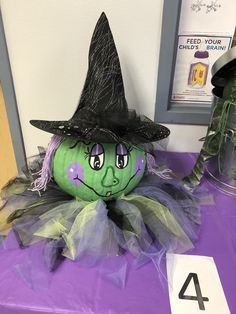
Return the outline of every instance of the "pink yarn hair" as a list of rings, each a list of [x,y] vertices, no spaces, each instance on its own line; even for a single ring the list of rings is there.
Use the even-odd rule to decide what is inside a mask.
[[[43,162],[42,169],[37,173],[39,176],[32,184],[33,186],[32,191],[36,191],[40,193],[41,190],[45,191],[46,188],[52,177],[52,161],[56,150],[63,140],[63,137],[57,135],[53,135],[48,145],[45,157]]]

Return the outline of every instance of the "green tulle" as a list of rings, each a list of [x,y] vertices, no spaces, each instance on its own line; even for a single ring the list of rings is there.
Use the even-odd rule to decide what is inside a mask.
[[[63,234],[64,238],[68,232],[73,226],[72,221],[73,217],[78,217],[80,212],[84,208],[86,212],[86,206],[89,202],[79,201],[75,199],[66,203],[66,207],[64,204],[56,207],[49,211],[39,217],[39,220],[47,222],[35,232],[35,235],[46,238],[55,239],[59,239]]]
[[[36,236],[51,239],[56,239],[63,238],[66,244],[66,248],[63,253],[63,255],[71,259],[75,259],[79,255],[78,248],[78,244],[83,237],[85,232],[87,231],[88,225],[91,221],[95,220],[97,215],[99,214],[96,208],[98,201],[92,202],[87,202],[76,199],[64,205],[53,208],[50,212],[44,214],[39,217],[41,220],[45,222],[34,234]],[[93,234],[91,239],[94,243],[94,248],[96,245],[97,236]],[[109,228],[107,228],[107,232],[109,232]]]
[[[96,202],[89,203],[86,205],[76,217],[70,229],[67,229],[67,232],[63,234],[63,237],[66,243],[66,245],[67,249],[63,252],[63,255],[69,258],[74,259],[78,256],[77,248],[77,244],[82,238],[87,225],[97,214],[96,209],[96,205],[98,201],[94,201]],[[96,235],[94,235],[94,241],[96,241]]]
[[[25,191],[26,189],[30,188],[31,182],[27,179],[22,177],[17,177],[8,182],[0,191],[0,198],[2,198],[6,197],[10,195],[16,194],[16,195],[21,193]]]
[[[94,251],[98,247],[100,251],[95,254],[101,254],[102,243],[95,243],[103,240],[105,246],[104,250],[110,254],[118,252],[118,246],[114,245],[116,241],[114,231],[108,221],[106,212],[103,219],[98,216],[102,214],[96,209],[99,201],[91,202],[87,202],[76,200],[68,202],[66,207],[63,205],[56,207],[39,217],[44,223],[34,234],[34,236],[51,239],[58,239],[63,238],[66,244],[66,248],[62,254],[71,259],[76,259],[79,255],[79,242],[86,237],[86,241],[92,240]],[[184,249],[193,247],[192,243],[172,214],[166,207],[156,201],[140,195],[130,194],[132,195],[120,197],[117,203],[117,208],[119,211],[119,201],[125,201],[139,209],[139,215],[135,211],[132,216],[131,211],[125,215],[131,215],[129,219],[129,225],[133,228],[124,228],[122,231],[124,239],[124,243],[130,243],[130,241],[140,241],[143,237],[143,232],[142,221],[153,233],[162,243],[162,232],[163,227],[172,237],[176,239],[176,243],[183,245]],[[104,226],[98,230],[99,234],[89,234],[88,229],[92,232],[97,229],[90,226],[93,221],[100,221]],[[146,236],[146,241],[147,245],[151,245],[151,240]],[[133,249],[133,252],[138,252],[138,249]],[[160,224],[161,228],[157,226],[157,222]],[[104,233],[102,237],[100,233]],[[98,229],[102,226],[97,226]],[[178,250],[182,248],[178,247]],[[163,239],[164,242],[167,240]]]
[[[122,198],[138,207],[142,215],[144,223],[148,226],[158,239],[161,241],[161,236],[160,229],[156,227],[155,221],[157,220],[161,223],[165,230],[167,230],[170,235],[172,234],[176,239],[177,243],[182,243],[185,248],[188,247],[190,250],[193,246],[192,243],[179,224],[175,218],[171,213],[167,207],[158,202],[143,196],[132,194]]]
[[[26,246],[43,241],[58,249],[62,255],[70,259],[79,261],[86,264],[94,263],[105,256],[116,256],[127,250],[137,258],[143,254],[149,252],[155,247],[156,252],[163,251],[181,253],[194,247],[191,241],[194,232],[190,231],[191,227],[191,223],[176,215],[183,207],[178,208],[171,195],[154,186],[149,188],[153,191],[157,189],[153,196],[148,197],[135,192],[126,196],[122,195],[118,199],[106,202],[102,200],[92,201],[84,201],[78,198],[73,198],[62,191],[54,184],[49,184],[47,188],[41,195],[37,193],[24,188],[20,182],[19,187],[15,186],[14,191],[24,190],[18,194],[11,194],[6,197],[6,203],[0,213],[0,234],[5,236],[12,225],[8,223],[13,221],[13,228],[22,246]],[[166,200],[167,204],[172,204],[170,209],[160,203],[159,198]],[[149,187],[139,187],[144,193],[148,193]],[[184,229],[188,224],[190,229]]]
[[[23,208],[26,204],[26,202],[22,202],[20,205],[19,202],[13,202],[6,206],[7,200],[6,202],[5,198],[11,195],[19,195],[30,187],[30,183],[29,180],[22,178],[14,178],[6,185],[0,190],[0,235],[5,237],[8,233],[11,227],[12,226],[11,221],[8,221],[8,217],[9,217],[14,213],[17,208],[17,204],[19,206],[21,206],[22,204]]]

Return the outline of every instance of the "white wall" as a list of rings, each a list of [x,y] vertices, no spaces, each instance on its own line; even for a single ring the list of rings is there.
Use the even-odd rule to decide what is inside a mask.
[[[129,106],[153,119],[154,111],[160,40],[163,0],[101,0],[97,1],[91,0],[1,0],[1,6],[4,24],[20,117],[27,155],[29,156],[37,152],[37,145],[46,146],[51,135],[30,126],[29,119],[66,120],[71,117],[77,105],[84,82],[87,69],[87,56],[90,41],[95,24],[102,11],[107,14],[115,40],[121,63],[127,99]],[[199,151],[201,145],[197,140],[205,135],[206,127],[192,126],[169,125],[172,132],[168,148],[170,150],[183,151]]]

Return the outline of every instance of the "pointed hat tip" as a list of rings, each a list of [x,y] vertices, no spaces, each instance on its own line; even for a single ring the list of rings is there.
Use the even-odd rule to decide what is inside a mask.
[[[106,15],[104,11],[102,12],[100,17],[106,17]]]
[[[100,16],[99,18],[99,22],[101,20],[105,21],[103,20],[108,21],[108,19],[104,11],[103,11]]]
[[[97,22],[94,30],[93,37],[91,43],[93,40],[95,35],[96,37],[98,33],[99,31],[99,37],[101,34],[110,33],[111,33],[111,31],[108,19],[105,13],[106,12],[102,12]]]

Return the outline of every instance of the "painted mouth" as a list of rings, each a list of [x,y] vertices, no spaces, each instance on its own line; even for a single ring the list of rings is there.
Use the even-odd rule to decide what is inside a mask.
[[[125,187],[120,190],[116,192],[112,193],[112,191],[110,191],[106,192],[106,195],[103,195],[99,193],[92,187],[87,184],[82,180],[78,177],[78,175],[74,178],[73,179],[73,180],[77,180],[81,182],[84,185],[91,190],[97,195],[101,197],[109,197],[113,195],[115,195],[125,190],[128,186],[131,181],[137,174],[141,169],[138,168],[134,175],[131,176],[129,180],[125,186]]]

